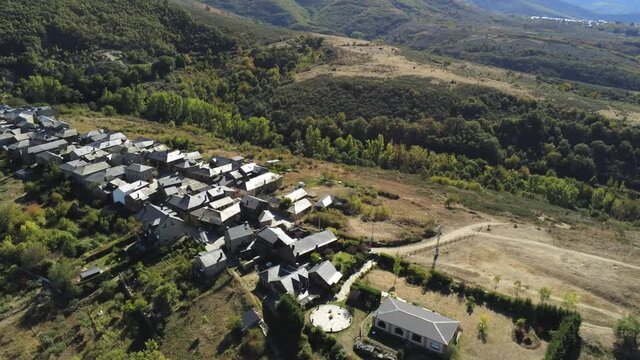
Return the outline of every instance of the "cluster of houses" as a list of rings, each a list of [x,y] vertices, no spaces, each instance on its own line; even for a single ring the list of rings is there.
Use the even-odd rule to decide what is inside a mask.
[[[126,212],[134,213],[142,228],[139,235],[141,247],[170,246],[183,238],[190,237],[202,242],[206,248],[196,259],[204,276],[214,276],[227,267],[228,262],[246,261],[273,265],[260,273],[261,282],[275,294],[289,293],[303,301],[318,297],[322,290],[331,287],[340,280],[341,274],[327,261],[312,267],[308,265],[311,253],[335,245],[337,238],[330,230],[309,234],[294,226],[297,219],[316,208],[323,209],[332,205],[333,199],[329,196],[322,197],[314,206],[305,190],[300,187],[279,200],[268,195],[282,187],[282,176],[272,172],[266,167],[247,161],[242,157],[213,157],[207,160],[198,152],[183,152],[146,138],[128,139],[123,133],[104,130],[95,130],[80,134],[63,121],[57,119],[55,111],[49,107],[24,107],[16,109],[0,104],[0,147],[13,159],[25,165],[16,176],[28,176],[31,169],[40,165],[56,166],[69,177],[76,186]],[[291,205],[281,210],[282,200]]]
[[[322,210],[334,205],[336,199],[326,195],[313,203],[308,193],[300,186],[280,200],[267,196],[282,187],[282,177],[255,163],[247,163],[243,157],[214,157],[206,161],[199,152],[182,152],[145,138],[130,140],[122,133],[97,130],[81,134],[56,117],[55,111],[49,107],[26,107],[15,109],[0,104],[0,148],[25,166],[15,176],[27,177],[31,169],[40,165],[57,166],[77,185],[124,211],[134,213],[141,226],[139,237],[142,246],[169,246],[186,237],[193,238],[205,244],[205,250],[198,254],[196,261],[203,276],[214,277],[232,263],[265,264],[258,279],[273,301],[286,292],[305,304],[330,293],[329,289],[340,282],[342,275],[329,260],[311,264],[311,253],[320,253],[336,244],[339,239],[329,230],[309,234],[295,226],[295,221],[314,209]],[[399,337],[412,345],[438,353],[444,353],[449,345],[456,342],[459,331],[459,322],[397,299],[387,298],[373,314],[373,330]],[[243,315],[243,322],[247,327],[259,324],[259,316],[252,310]],[[82,279],[90,278],[102,270],[95,268],[83,272]]]

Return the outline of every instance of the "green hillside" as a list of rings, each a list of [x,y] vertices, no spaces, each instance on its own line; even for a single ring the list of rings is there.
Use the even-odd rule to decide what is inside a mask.
[[[214,0],[212,1],[207,1],[207,3],[228,11],[244,16],[252,18],[262,22],[280,26],[289,27],[296,24],[306,24],[310,19],[310,15],[308,9],[294,0]],[[317,1],[300,1],[308,6],[313,6]]]
[[[487,1],[403,0],[374,0],[366,2],[347,0],[290,1],[288,6],[279,6],[274,10],[275,0],[261,1],[259,6],[248,0],[208,0],[209,4],[276,25],[318,31],[332,34],[337,33],[357,38],[374,39],[382,38],[386,41],[441,56],[448,56],[542,76],[630,90],[640,90],[640,41],[638,29],[620,24],[607,24],[595,28],[580,24],[525,20],[497,14],[486,10],[507,14],[556,16],[561,17],[589,17],[592,13],[580,7],[568,3],[548,0]]]
[[[210,48],[227,50],[234,44],[230,38],[219,33],[216,29],[195,22],[184,12],[167,5],[162,1],[122,0],[104,1],[55,0],[46,2],[31,0],[19,1],[1,0],[0,5],[3,10],[3,20],[0,24],[0,54],[18,56],[25,52],[58,50],[67,51],[78,51],[105,48],[120,50],[142,49],[149,52],[200,51]]]

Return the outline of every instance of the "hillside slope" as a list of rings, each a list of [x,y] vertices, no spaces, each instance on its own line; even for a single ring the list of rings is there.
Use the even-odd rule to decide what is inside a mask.
[[[285,7],[282,0],[260,1],[259,7],[250,0],[207,0],[211,7],[218,7],[265,22],[299,30],[311,30],[328,34],[336,34],[372,40],[377,39],[431,53],[542,76],[630,90],[640,90],[640,75],[639,69],[640,43],[633,36],[637,29],[613,25],[604,25],[593,28],[582,24],[560,23],[553,21],[535,21],[509,17],[503,14],[536,15],[576,18],[586,18],[595,16],[590,11],[570,3],[547,0],[519,0],[515,1],[491,0],[462,1],[426,0],[374,0],[365,2],[342,0],[287,1]]]

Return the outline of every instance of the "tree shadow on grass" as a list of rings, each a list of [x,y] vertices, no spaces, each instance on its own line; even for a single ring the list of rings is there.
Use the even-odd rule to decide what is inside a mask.
[[[228,332],[222,340],[218,345],[216,349],[217,354],[219,355],[223,353],[230,348],[239,343],[239,337],[232,332]]]

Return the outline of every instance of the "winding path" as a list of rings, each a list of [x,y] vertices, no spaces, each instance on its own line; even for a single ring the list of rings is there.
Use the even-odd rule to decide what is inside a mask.
[[[340,290],[334,297],[334,301],[338,301],[338,302],[346,300],[349,294],[350,289],[354,282],[364,274],[370,270],[375,264],[374,260],[369,260],[364,264],[360,270],[352,275],[345,281]]]
[[[508,225],[507,223],[490,221],[488,222],[482,222],[469,225],[456,229],[442,235],[440,239],[440,244],[442,245],[460,240],[462,238],[478,234],[481,229],[489,226],[493,227],[503,225]],[[378,254],[382,253],[386,253],[402,255],[408,254],[425,249],[429,249],[437,245],[437,238],[432,238],[418,243],[396,247],[380,247],[372,248],[371,251]]]

